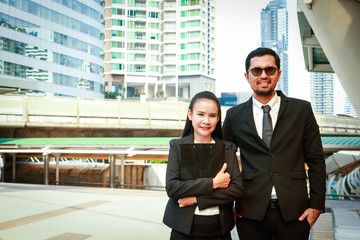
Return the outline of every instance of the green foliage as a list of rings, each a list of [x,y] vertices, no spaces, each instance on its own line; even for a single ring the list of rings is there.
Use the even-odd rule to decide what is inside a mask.
[[[116,99],[119,94],[116,92],[106,92],[105,95],[105,99]]]
[[[110,92],[106,92],[105,95],[105,99],[117,99],[118,95],[119,97],[120,95],[121,99],[124,99],[124,95],[126,90],[125,87],[122,86],[122,84],[118,84],[118,86],[119,92],[114,92],[116,91]]]
[[[156,93],[156,97],[162,97],[160,98],[164,97],[164,92],[163,91],[159,91]]]

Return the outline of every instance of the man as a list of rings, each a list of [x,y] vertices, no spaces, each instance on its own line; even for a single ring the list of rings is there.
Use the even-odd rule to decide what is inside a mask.
[[[250,53],[246,60],[246,71],[245,76],[253,91],[253,96],[246,102],[231,108],[227,112],[223,127],[224,139],[232,141],[240,148],[244,190],[244,197],[237,201],[235,206],[238,216],[236,226],[241,240],[253,239],[308,239],[309,231],[321,212],[325,210],[325,197],[326,183],[325,164],[319,130],[310,103],[302,100],[286,97],[282,92],[274,90],[281,74],[279,57],[273,50],[266,48],[258,48]],[[310,186],[308,194],[307,187],[307,176],[305,168],[305,162],[308,167],[308,177]]]

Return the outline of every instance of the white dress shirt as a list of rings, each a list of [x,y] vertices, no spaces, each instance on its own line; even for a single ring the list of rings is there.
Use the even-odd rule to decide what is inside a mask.
[[[271,109],[270,114],[272,122],[273,130],[275,129],[277,119],[280,106],[281,98],[282,97],[278,96],[276,92],[274,96],[267,104],[263,104],[258,101],[253,97],[252,96],[253,104],[253,115],[257,132],[261,139],[262,137],[263,117],[263,111],[262,106],[265,105],[269,105]],[[277,199],[275,188],[274,186],[273,186],[270,199]]]

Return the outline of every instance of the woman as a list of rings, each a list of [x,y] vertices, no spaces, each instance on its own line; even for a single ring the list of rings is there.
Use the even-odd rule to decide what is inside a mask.
[[[195,95],[191,101],[189,107],[186,122],[182,137],[183,138],[171,140],[166,175],[166,188],[169,199],[165,212],[163,222],[172,229],[170,239],[231,239],[230,232],[234,226],[233,201],[239,198],[242,193],[243,187],[236,155],[237,149],[235,145],[229,142],[222,140],[221,119],[221,106],[219,101],[213,93],[205,91]],[[208,143],[224,144],[225,148],[224,161],[224,165],[214,178],[200,178],[188,180],[182,180],[180,177],[180,144],[197,144]]]

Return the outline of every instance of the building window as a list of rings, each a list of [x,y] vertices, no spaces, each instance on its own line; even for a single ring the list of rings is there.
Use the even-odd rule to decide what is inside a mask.
[[[115,48],[124,48],[125,45],[124,42],[112,41],[112,47]]]
[[[120,31],[114,30],[112,32],[112,36],[115,37],[124,37],[125,36],[125,32],[124,31]]]
[[[158,66],[149,66],[148,69],[148,71],[153,72],[158,72]]]
[[[151,50],[158,50],[159,46],[158,44],[149,44],[148,47],[149,45],[148,49]]]
[[[200,27],[200,20],[195,20],[197,21],[191,21],[181,22],[181,28],[187,28]]]
[[[112,8],[112,14],[115,15],[125,15],[125,10],[123,9]]]
[[[200,5],[200,0],[181,0],[180,5],[183,6],[189,6]]]
[[[114,63],[111,65],[113,71],[114,70],[123,70],[124,68],[124,64],[118,64]]]
[[[154,23],[150,22],[148,25],[149,28],[152,29],[159,29],[159,24],[158,23]]]
[[[116,52],[112,52],[112,59],[124,59],[124,53]]]
[[[159,34],[154,33],[150,33],[149,36],[150,39],[153,40],[158,40],[159,38]]]
[[[181,11],[181,17],[189,17],[200,16],[200,10],[198,9],[193,9],[195,10]]]
[[[185,32],[181,33],[181,39],[194,38],[199,38],[200,36],[200,32],[198,31],[194,32]]]
[[[145,66],[143,65],[138,65],[128,64],[127,67],[127,72],[145,72]]]
[[[150,61],[154,61],[158,62],[159,56],[157,55],[149,55],[148,60]]]
[[[148,15],[150,18],[158,18],[158,12],[149,12]]]
[[[136,16],[136,10],[128,10],[128,15],[127,13],[128,17],[133,18],[137,17]]]
[[[157,1],[149,1],[149,6],[151,7],[158,8],[159,4]]]
[[[124,20],[112,19],[112,25],[115,26],[124,26]]]
[[[199,71],[200,69],[200,64],[191,64],[187,65],[183,65],[179,66],[179,70],[182,71]]]
[[[112,3],[117,4],[125,4],[125,0],[112,0]]]
[[[199,60],[200,58],[200,53],[190,53],[188,54],[181,54],[180,56],[180,60]]]

